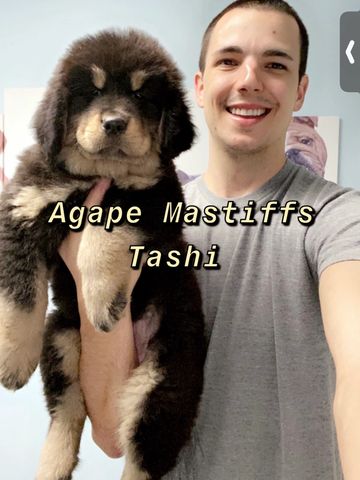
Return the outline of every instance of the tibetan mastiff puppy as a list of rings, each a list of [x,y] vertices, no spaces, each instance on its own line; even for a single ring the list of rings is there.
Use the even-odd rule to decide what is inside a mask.
[[[119,401],[122,417],[118,441],[126,456],[123,480],[159,479],[174,467],[180,450],[190,437],[202,390],[205,344],[200,292],[192,270],[181,264],[175,268],[164,262],[154,267],[146,263],[132,293],[128,287],[133,257],[130,245],[144,246],[144,252],[159,251],[166,257],[173,250],[184,255],[187,247],[182,235],[182,222],[162,222],[168,201],[175,205],[184,200],[172,160],[192,145],[194,133],[183,91],[181,75],[170,57],[153,38],[135,30],[122,31],[110,30],[75,41],[58,65],[34,118],[37,143],[22,154],[16,174],[2,193],[0,211],[0,381],[8,389],[19,389],[26,383],[39,362],[51,421],[36,480],[69,480],[78,461],[78,450],[86,412],[79,384],[80,325],[75,284],[57,249],[69,231],[69,225],[61,217],[68,219],[73,208],[82,204],[89,191],[101,176],[113,179],[101,206],[106,211],[116,207],[125,212],[136,206],[141,213],[135,221],[126,220],[111,230],[87,223],[84,229],[77,262],[82,275],[82,291],[88,317],[96,329],[107,332],[115,326],[131,298],[132,322],[144,322],[152,335],[140,357],[140,363],[121,391]],[[54,308],[46,320],[48,279],[52,286]],[[62,216],[54,215],[55,208],[61,208]]]

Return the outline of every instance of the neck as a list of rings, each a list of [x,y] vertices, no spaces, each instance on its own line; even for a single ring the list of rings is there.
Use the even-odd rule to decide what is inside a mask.
[[[210,139],[210,154],[208,167],[204,175],[204,179],[207,186],[215,195],[225,198],[231,198],[240,197],[251,194],[257,190],[281,170],[285,163],[284,145],[264,148],[260,151],[250,152],[229,151],[215,144]]]

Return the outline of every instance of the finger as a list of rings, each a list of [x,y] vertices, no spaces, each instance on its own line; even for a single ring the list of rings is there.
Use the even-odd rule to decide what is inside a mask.
[[[84,203],[84,206],[89,208],[91,206],[100,204],[103,199],[104,196],[111,183],[111,179],[107,178],[101,178],[90,191]]]

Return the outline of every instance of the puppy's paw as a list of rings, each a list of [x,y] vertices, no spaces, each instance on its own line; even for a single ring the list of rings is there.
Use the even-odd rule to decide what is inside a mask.
[[[35,480],[72,480],[72,475],[60,476],[56,477],[52,476],[41,476],[37,475]]]
[[[8,372],[4,372],[0,377],[0,381],[1,383],[6,389],[15,391],[22,388],[28,381],[28,380],[30,378],[32,371],[28,376],[24,376],[22,379],[18,373],[14,374]]]
[[[15,390],[22,388],[26,384],[38,365],[40,358],[42,346],[42,330],[40,326],[29,322],[25,324],[19,315],[17,324],[13,321],[9,326],[4,322],[0,322],[0,382],[6,389]]]
[[[103,326],[101,329],[104,331],[109,331],[105,329],[110,325],[110,330],[121,317],[129,301],[127,297],[123,292],[119,291],[113,300],[108,308],[108,315],[107,322],[103,322]]]
[[[138,244],[143,240],[134,234],[133,229],[122,227],[110,232],[89,225],[85,227],[79,248],[77,263],[82,279],[82,288],[85,305],[89,319],[96,329],[107,332],[111,330],[120,319],[131,297],[131,279],[133,270],[131,266],[131,257],[129,253],[129,245]]]
[[[42,348],[43,334],[45,315],[47,304],[47,271],[39,267],[36,279],[36,295],[33,307],[31,307],[17,303],[8,297],[8,292],[4,290],[0,290],[0,383],[9,389],[15,390],[24,386],[38,365]]]
[[[32,352],[32,356],[28,354],[31,352],[24,352],[17,348],[9,348],[9,346],[0,345],[0,382],[6,389],[15,390],[22,388],[26,384],[38,365],[40,354],[40,349]]]
[[[126,306],[130,299],[121,291],[118,291],[114,298],[108,301],[105,297],[108,295],[98,293],[98,295],[86,298],[87,296],[85,290],[84,292],[85,304],[89,320],[97,330],[104,332],[109,332],[121,318]]]

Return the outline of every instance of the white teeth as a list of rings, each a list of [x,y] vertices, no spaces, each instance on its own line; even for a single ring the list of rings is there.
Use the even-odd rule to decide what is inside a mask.
[[[263,115],[266,111],[266,109],[252,109],[234,108],[230,108],[229,110],[232,114],[236,115],[245,116],[259,116]]]

